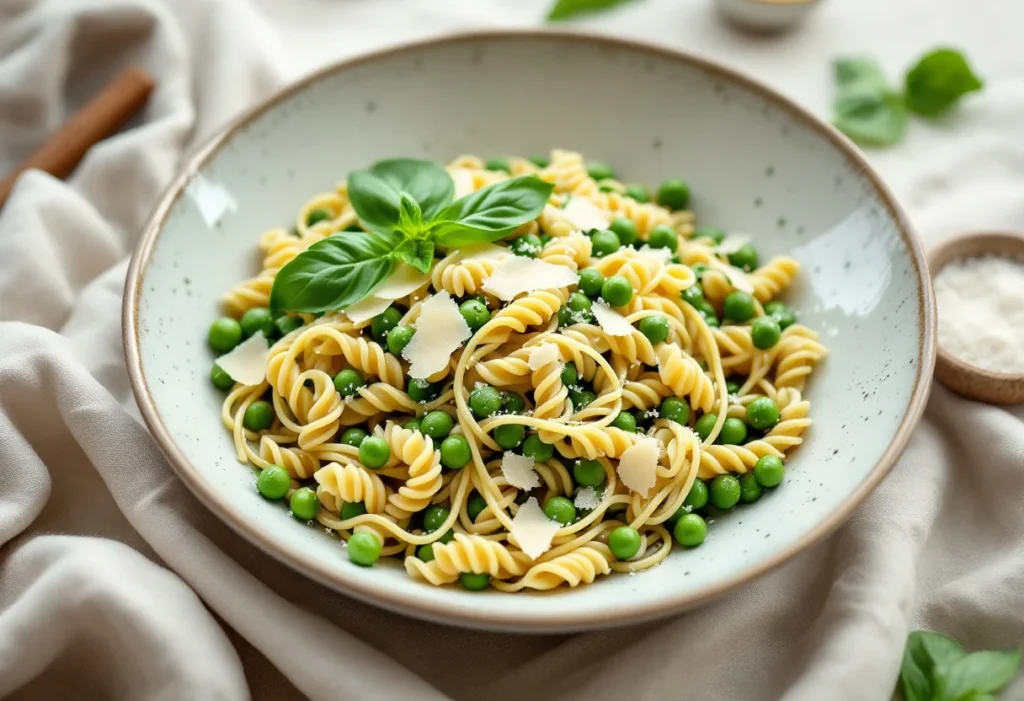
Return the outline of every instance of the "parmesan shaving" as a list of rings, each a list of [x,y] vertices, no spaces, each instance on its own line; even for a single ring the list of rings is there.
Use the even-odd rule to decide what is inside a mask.
[[[720,271],[728,277],[731,285],[736,289],[744,292],[753,293],[754,289],[746,272],[734,266],[716,259],[712,259],[708,262],[710,267]]]
[[[517,295],[538,290],[547,290],[567,287],[578,282],[578,275],[568,267],[561,265],[556,265],[532,258],[514,256],[500,261],[496,266],[494,272],[484,281],[483,290],[506,302],[514,299]]]
[[[503,456],[501,466],[501,471],[508,484],[518,489],[529,490],[540,486],[540,479],[534,468],[534,458],[515,454],[510,451],[506,451]]]
[[[460,247],[458,260],[491,260],[498,261],[513,257],[514,255],[507,247],[503,247],[492,243],[481,243]]]
[[[351,322],[358,324],[369,320],[385,311],[391,304],[391,300],[381,298],[374,296],[369,296],[351,305],[344,310],[345,314]]]
[[[430,280],[429,274],[422,273],[412,266],[405,263],[400,263],[391,274],[382,286],[373,292],[374,297],[386,300],[397,300],[410,294],[424,285]]]
[[[673,254],[671,249],[662,247],[654,248],[646,244],[639,249],[638,253],[644,255],[654,258],[663,264],[669,263]]]
[[[610,223],[605,213],[586,198],[577,196],[571,198],[564,208],[563,213],[570,223],[578,229],[584,232],[599,229],[607,229]]]
[[[535,497],[530,497],[519,509],[512,521],[510,535],[523,552],[527,554],[531,559],[535,559],[551,548],[552,539],[561,526],[557,522],[549,520],[542,510]]]
[[[620,314],[606,305],[600,302],[592,305],[591,310],[602,329],[611,336],[630,336],[634,330],[631,324]]]
[[[262,331],[258,331],[248,339],[237,346],[233,350],[217,359],[216,364],[230,376],[234,381],[246,386],[254,386],[259,384],[265,379],[267,366],[269,358],[269,347]]]
[[[463,168],[452,168],[449,173],[455,188],[455,199],[460,199],[474,192],[473,174],[467,169]]]
[[[626,487],[646,498],[650,489],[654,487],[656,480],[656,471],[660,452],[660,446],[657,440],[651,437],[646,437],[624,451],[620,459],[617,470],[619,476]]]
[[[715,252],[722,255],[728,255],[737,251],[751,240],[750,236],[740,235],[729,235],[720,243],[714,247]]]
[[[551,363],[560,361],[561,356],[558,347],[553,343],[544,343],[531,349],[528,360],[528,365],[531,370],[538,370],[545,365]]]
[[[578,490],[573,502],[575,507],[582,510],[593,510],[599,507],[602,501],[603,493],[599,495],[595,488],[591,487],[584,487]]]
[[[410,363],[408,376],[419,379],[425,379],[445,368],[453,354],[465,340],[471,336],[471,331],[459,311],[458,307],[447,291],[443,290],[424,301],[415,325],[416,331],[408,345],[402,352],[402,356]]]

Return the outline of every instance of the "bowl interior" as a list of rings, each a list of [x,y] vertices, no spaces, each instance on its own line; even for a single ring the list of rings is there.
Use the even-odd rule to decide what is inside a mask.
[[[454,624],[532,631],[578,629],[652,617],[698,602],[775,564],[842,520],[891,464],[922,407],[933,362],[930,289],[919,253],[897,220],[898,214],[853,152],[795,108],[742,79],[693,59],[627,43],[574,36],[502,34],[459,38],[412,46],[349,63],[286,94],[201,153],[179,191],[159,210],[133,268],[126,318],[130,362],[137,346],[136,384],[144,414],[189,486],[227,521],[272,554],[327,585],[390,608]],[[237,463],[219,414],[222,397],[207,380],[212,359],[203,339],[225,291],[258,271],[257,239],[267,228],[290,225],[300,205],[356,169],[384,157],[409,156],[446,161],[462,153],[536,155],[557,146],[615,165],[622,180],[654,185],[669,176],[688,179],[699,221],[752,236],[763,257],[788,253],[804,266],[799,281],[786,298],[832,351],[806,389],[815,422],[789,463],[786,484],[756,503],[712,524],[707,542],[693,551],[676,551],[660,566],[635,576],[609,576],[587,587],[544,594],[469,593],[415,583],[400,566],[355,567],[324,529],[310,529],[256,495],[252,470]]]

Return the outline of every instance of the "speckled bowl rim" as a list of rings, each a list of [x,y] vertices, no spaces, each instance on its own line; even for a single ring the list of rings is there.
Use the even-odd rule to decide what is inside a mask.
[[[835,531],[888,473],[904,449],[927,403],[936,356],[936,317],[934,297],[923,248],[890,190],[846,137],[787,98],[751,77],[697,55],[646,43],[575,31],[529,30],[496,30],[462,33],[406,43],[331,64],[294,82],[246,112],[211,138],[191,156],[162,197],[149,220],[129,266],[123,301],[123,342],[130,381],[143,418],[177,475],[204,505],[245,538],[271,556],[327,587],[384,608],[426,619],[475,628],[543,633],[613,627],[663,617],[691,608],[766,573]],[[166,427],[148,385],[140,359],[138,306],[146,271],[156,243],[172,207],[182,195],[186,185],[239,130],[272,107],[327,76],[386,57],[407,54],[438,45],[525,39],[589,43],[650,54],[719,77],[765,98],[800,123],[827,139],[871,184],[899,231],[910,254],[917,278],[920,328],[917,372],[905,414],[891,442],[867,476],[827,519],[808,531],[799,540],[760,564],[742,569],[725,580],[688,593],[669,595],[657,603],[635,604],[622,600],[614,607],[588,613],[532,615],[527,604],[513,615],[466,610],[453,598],[452,604],[403,599],[358,572],[333,569],[302,551],[286,551],[210,484],[199,470],[186,459]]]

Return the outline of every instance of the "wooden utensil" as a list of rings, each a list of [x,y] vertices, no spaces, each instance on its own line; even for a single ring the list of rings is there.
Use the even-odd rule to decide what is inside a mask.
[[[935,378],[949,389],[965,397],[993,404],[1012,404],[1024,402],[1024,374],[1000,373],[985,369],[967,362],[945,350],[940,343],[938,347],[935,371]],[[932,249],[929,255],[929,266],[932,277],[936,280],[943,266],[958,260],[983,256],[996,256],[1008,258],[1024,263],[1024,235],[1014,233],[992,232],[979,232],[953,238]],[[943,310],[939,308],[940,324]]]
[[[111,135],[145,104],[155,84],[151,75],[140,68],[130,67],[123,71],[97,95],[73,116],[37,150],[22,162],[0,182],[0,208],[4,204],[20,174],[30,168],[40,169],[61,179],[69,175],[91,146]]]

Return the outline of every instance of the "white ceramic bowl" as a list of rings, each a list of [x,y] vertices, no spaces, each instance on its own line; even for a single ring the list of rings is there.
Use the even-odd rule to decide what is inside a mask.
[[[536,632],[596,628],[676,613],[764,573],[838,527],[894,464],[925,404],[934,362],[934,304],[922,251],[891,195],[848,141],[770,89],[703,59],[627,42],[572,34],[507,32],[452,37],[393,49],[334,66],[290,87],[230,126],[192,158],[154,213],[131,265],[124,303],[124,343],[133,386],[145,419],[180,477],[205,504],[245,537],[294,569],[339,591],[396,611],[455,625]],[[238,464],[219,416],[221,396],[208,382],[211,355],[202,339],[225,291],[257,270],[257,238],[267,228],[289,222],[300,204],[356,169],[389,155],[447,160],[459,154],[531,154],[566,147],[613,164],[626,179],[654,183],[673,175],[689,179],[700,220],[751,234],[764,255],[788,253],[803,263],[801,280],[787,298],[832,351],[808,384],[814,425],[788,464],[787,482],[758,503],[716,523],[702,548],[674,552],[662,565],[634,576],[608,576],[589,586],[543,594],[474,593],[416,583],[397,565],[362,569],[351,564],[335,540],[290,518],[284,509],[257,496],[250,468]]]

